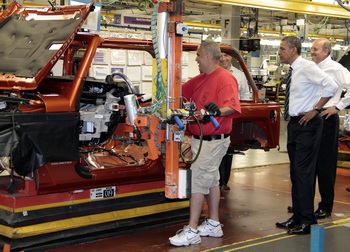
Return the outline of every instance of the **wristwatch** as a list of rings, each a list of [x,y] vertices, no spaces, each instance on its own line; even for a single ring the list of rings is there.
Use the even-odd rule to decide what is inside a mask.
[[[313,110],[316,110],[319,114],[321,111],[321,109],[317,108],[316,104],[313,108]]]

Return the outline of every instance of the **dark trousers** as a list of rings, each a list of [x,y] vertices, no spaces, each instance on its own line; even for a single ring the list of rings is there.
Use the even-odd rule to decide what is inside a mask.
[[[321,200],[318,205],[319,208],[328,212],[332,212],[334,197],[334,189],[336,174],[337,164],[338,148],[339,126],[339,118],[338,114],[335,114],[326,119],[323,116],[323,127],[321,141],[317,160],[316,169],[316,174],[318,181],[318,186],[321,198]],[[315,179],[315,186],[316,184],[316,177]]]
[[[293,219],[305,224],[312,224],[317,223],[314,213],[314,192],[315,170],[323,123],[322,117],[318,114],[311,120],[310,120],[306,126],[298,124],[300,117],[292,118],[288,124],[287,129],[288,136],[287,139],[287,148],[290,161],[290,176],[292,184]]]
[[[220,177],[220,186],[227,185],[227,184],[229,181],[231,170],[232,165],[232,161],[233,155],[230,153],[226,153],[226,154],[223,158],[219,167]]]

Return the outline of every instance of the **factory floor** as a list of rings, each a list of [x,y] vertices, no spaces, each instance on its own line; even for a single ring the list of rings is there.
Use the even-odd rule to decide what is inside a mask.
[[[162,251],[175,252],[222,251],[244,251],[239,249],[231,249],[232,244],[249,244],[250,251],[264,251],[255,244],[262,238],[271,238],[269,242],[286,238],[286,231],[275,227],[276,221],[285,221],[292,215],[287,212],[287,206],[291,205],[291,185],[289,177],[289,162],[285,147],[285,123],[282,123],[281,128],[281,148],[266,152],[259,150],[249,150],[243,155],[234,155],[232,169],[229,185],[231,190],[222,192],[220,204],[220,219],[223,226],[224,236],[220,238],[203,237],[201,244],[184,247],[175,247],[169,244],[168,238],[173,235],[187,223],[181,223],[140,232],[136,231],[130,234],[93,241],[88,243],[50,250],[50,252],[62,252],[66,251],[83,252],[132,252],[151,252]],[[350,176],[338,175],[336,179],[334,208],[331,217],[318,221],[321,226],[333,225],[338,223],[349,228],[350,224],[350,192],[345,191],[350,185]],[[288,245],[283,245],[283,249],[269,249],[265,251],[309,251],[309,249],[288,249]],[[338,249],[337,252],[347,251],[350,246],[350,240],[342,239],[345,244],[342,249]],[[316,208],[320,197],[316,192],[315,201]],[[294,246],[298,246],[298,242],[294,242]],[[279,236],[277,240],[273,238]]]

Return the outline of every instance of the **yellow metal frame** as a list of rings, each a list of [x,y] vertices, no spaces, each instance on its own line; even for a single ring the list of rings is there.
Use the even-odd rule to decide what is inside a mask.
[[[0,205],[0,211],[2,210],[7,211],[13,213],[17,213],[33,211],[40,210],[57,207],[63,207],[70,206],[87,203],[91,202],[93,201],[89,198],[84,198],[86,199],[72,200],[45,204],[14,208],[2,205]],[[158,189],[153,189],[141,191],[130,192],[128,193],[119,194],[114,198],[122,198],[136,196],[149,194],[154,193],[159,193],[164,192],[164,188],[156,188]],[[106,199],[94,200],[94,202],[101,201],[107,201],[111,199],[112,198],[104,198]]]
[[[184,208],[189,207],[189,201],[183,201],[179,202],[173,202],[129,209],[115,211],[85,216],[70,218],[48,222],[41,223],[20,227],[12,227],[0,225],[0,235],[10,238],[14,238],[15,239],[28,237],[50,233],[76,228],[86,227],[92,225],[121,220],[154,214],[166,212],[172,210],[176,210]]]
[[[270,33],[278,35],[296,35],[296,32],[285,31],[269,30],[262,29],[258,29],[258,32],[261,33]],[[325,37],[337,39],[343,39],[348,37],[346,36],[333,35],[327,34],[322,34],[308,33],[308,36],[311,37]],[[244,31],[248,30],[246,29],[248,28],[242,28],[239,30]],[[264,37],[261,37],[261,39],[264,39]],[[349,16],[350,18],[350,14],[349,12]],[[266,39],[268,39],[267,37]]]
[[[261,33],[269,33],[279,35],[296,35],[296,32],[282,31],[274,30],[258,29],[258,32]],[[184,21],[186,22],[182,22],[185,24],[198,27],[205,27],[221,29],[223,27],[220,25],[207,24],[203,23],[190,22]],[[308,36],[311,37],[325,37],[337,39],[342,39],[347,38],[347,36],[343,36],[326,34],[320,34],[308,33]],[[245,31],[248,29],[246,28],[240,28],[240,31]],[[265,39],[272,39],[268,37],[261,37],[261,39],[267,38]],[[237,40],[240,40],[240,38],[237,38]],[[349,16],[350,18],[350,14],[349,12]],[[278,36],[275,37],[278,38]]]
[[[325,16],[343,18],[349,18],[349,12],[344,9],[339,5],[319,3],[302,0],[256,0],[252,1],[242,0],[197,0],[199,1],[215,3],[222,4],[232,5],[244,7],[259,8],[273,10],[283,11],[290,12],[307,14]]]

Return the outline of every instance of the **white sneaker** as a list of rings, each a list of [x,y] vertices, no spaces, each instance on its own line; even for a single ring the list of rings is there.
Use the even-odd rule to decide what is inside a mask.
[[[198,229],[200,236],[220,237],[224,236],[223,235],[222,226],[222,224],[216,222],[215,225],[211,219],[205,219],[205,220],[198,228]]]
[[[172,245],[177,246],[186,246],[195,244],[199,244],[201,242],[201,238],[198,231],[193,230],[192,228],[187,225],[185,225],[184,228],[177,231],[175,236],[169,238],[169,241]]]

